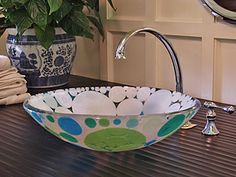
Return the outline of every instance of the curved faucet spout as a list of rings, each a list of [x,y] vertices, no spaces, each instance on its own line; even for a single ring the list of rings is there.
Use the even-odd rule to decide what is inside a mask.
[[[142,28],[128,32],[120,41],[116,50],[115,58],[117,59],[121,59],[121,58],[125,59],[125,49],[127,42],[130,38],[138,33],[146,32],[150,33],[160,40],[164,45],[168,52],[172,61],[172,62],[174,69],[176,84],[176,91],[183,93],[183,89],[182,76],[180,67],[178,59],[176,53],[173,48],[171,44],[167,39],[167,38],[154,29],[152,28],[151,28],[146,27]]]

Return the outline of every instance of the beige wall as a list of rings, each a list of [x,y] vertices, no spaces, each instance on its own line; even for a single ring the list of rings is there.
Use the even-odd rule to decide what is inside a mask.
[[[114,52],[118,42],[123,35],[130,30],[145,26],[153,27],[169,38],[173,45],[176,51],[180,61],[183,75],[184,87],[184,92],[196,97],[210,99],[223,102],[236,104],[236,84],[235,80],[236,72],[236,26],[225,23],[216,19],[208,12],[204,8],[199,0],[119,0],[113,0],[118,10],[114,13],[110,8],[104,8],[105,0],[101,0],[102,13],[104,11],[106,34],[106,38],[105,42],[99,45],[98,38],[93,41],[82,38],[77,38],[77,56],[71,73],[96,78],[136,85],[142,85],[153,86],[170,89],[174,89],[175,87],[173,72],[169,57],[163,47],[155,38],[150,35],[141,34],[134,37],[128,44],[126,61],[114,61]],[[5,37],[0,38],[0,54],[5,53]]]
[[[114,51],[121,37],[127,32],[134,29],[145,26],[153,27],[166,36],[170,40],[178,55],[182,69],[184,86],[184,92],[196,97],[211,99],[223,102],[236,104],[236,26],[219,21],[212,16],[202,5],[200,0],[113,0],[118,10],[114,13],[109,7],[106,15],[106,31],[107,41],[101,45],[101,78],[112,81],[125,83],[129,84],[153,86],[170,89],[175,89],[175,83],[173,75],[173,69],[169,57],[161,44],[152,35],[137,35],[130,40],[126,50],[127,60],[114,61]]]
[[[77,53],[72,70],[72,74],[84,76],[92,78],[99,78],[100,74],[100,70],[99,51],[99,41],[97,33],[94,39],[95,40],[86,39],[79,37],[78,36],[76,40],[77,42]],[[0,54],[2,54],[6,55],[6,51],[5,44],[7,34],[5,33],[0,39]]]
[[[73,66],[72,70],[72,74],[84,76],[92,78],[99,78],[100,76],[100,72],[99,47],[99,38],[97,33],[94,39],[94,40],[87,39],[79,37],[78,36],[76,40],[77,42],[77,53]]]

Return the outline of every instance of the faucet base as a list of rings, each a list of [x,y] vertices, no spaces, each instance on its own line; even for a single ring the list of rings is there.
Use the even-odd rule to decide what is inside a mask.
[[[204,129],[202,130],[202,134],[207,135],[218,135],[220,133],[216,126],[214,121],[212,120],[210,121],[208,120],[206,125]]]

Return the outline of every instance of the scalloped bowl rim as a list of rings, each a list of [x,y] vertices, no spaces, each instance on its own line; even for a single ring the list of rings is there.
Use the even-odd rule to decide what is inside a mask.
[[[155,116],[162,116],[173,115],[177,114],[181,112],[182,113],[186,112],[190,110],[199,110],[201,106],[201,102],[198,99],[191,96],[190,95],[175,91],[170,91],[172,90],[158,88],[152,87],[147,87],[150,88],[154,88],[160,90],[166,90],[172,92],[181,93],[181,94],[186,96],[190,96],[193,101],[194,101],[194,105],[188,108],[182,109],[183,110],[169,112],[161,113],[148,114],[140,115],[136,114],[132,115],[106,115],[98,114],[100,115],[92,114],[87,114],[69,113],[65,113],[50,111],[37,108],[29,104],[29,100],[33,97],[31,96],[29,97],[25,100],[23,104],[23,108],[26,109],[37,112],[42,113],[52,114],[57,115],[64,115],[83,116],[93,116],[98,118],[101,117],[114,117],[125,118],[128,116],[136,116],[140,117]],[[40,94],[45,94],[51,92],[51,91],[46,91],[48,92],[37,93]],[[60,89],[66,91],[66,89],[76,88],[74,87],[70,87],[72,88]],[[136,88],[140,86],[127,86]],[[59,90],[57,89],[53,90],[52,91],[54,91]],[[80,87],[75,87],[78,88],[82,88],[82,86]],[[116,86],[112,86],[110,87],[114,87]],[[122,86],[120,87],[124,87],[126,86]],[[116,85],[119,86],[121,85]],[[98,86],[101,87],[103,86]],[[90,86],[89,88],[91,88]]]

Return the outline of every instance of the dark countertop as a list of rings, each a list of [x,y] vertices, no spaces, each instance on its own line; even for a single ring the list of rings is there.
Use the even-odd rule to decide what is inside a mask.
[[[21,104],[7,106],[0,106],[0,177],[80,177],[87,176],[91,177],[96,176],[105,177],[142,176],[157,177],[181,176],[198,177],[205,176],[209,177],[236,176],[236,122],[236,114],[228,115],[217,110],[217,126],[220,131],[219,136],[205,136],[200,133],[206,123],[205,116],[206,108],[201,108],[197,114],[192,120],[193,124],[197,122],[198,126],[189,130],[180,130],[171,136],[160,142],[143,149],[117,153],[110,153],[98,152],[85,149],[72,145],[61,140],[50,134],[32,119],[23,109]],[[70,81],[66,88],[82,86],[91,86],[114,85],[105,81],[101,81],[72,75]],[[35,93],[40,90],[30,90]]]

